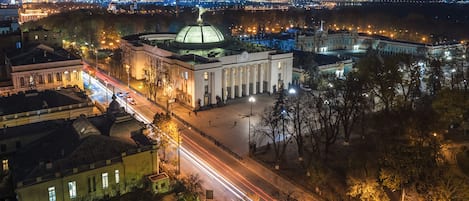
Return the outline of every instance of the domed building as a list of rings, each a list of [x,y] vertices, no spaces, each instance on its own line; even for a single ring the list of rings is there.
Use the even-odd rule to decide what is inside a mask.
[[[199,18],[196,24],[186,26],[177,33],[137,34],[123,37],[121,41],[121,48],[123,52],[123,67],[129,69],[130,76],[138,80],[145,80],[149,87],[147,96],[151,99],[156,99],[156,95],[163,95],[195,109],[215,104],[221,104],[228,100],[260,93],[270,93],[291,83],[292,75],[293,54],[289,52],[283,52],[259,45],[243,42],[226,36],[216,27],[203,22],[199,13]]]

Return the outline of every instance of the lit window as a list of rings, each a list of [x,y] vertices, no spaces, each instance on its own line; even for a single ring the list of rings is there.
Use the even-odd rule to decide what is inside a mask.
[[[8,159],[4,159],[3,161],[2,159],[2,170],[4,171],[8,171],[9,169],[8,163]]]
[[[48,83],[52,83],[53,81],[53,75],[52,74],[48,74]]]
[[[76,198],[77,194],[76,187],[76,181],[70,181],[69,183],[68,181],[69,194],[71,199],[72,199]]]
[[[56,201],[56,194],[55,187],[49,187],[48,189],[49,201]]]
[[[119,170],[115,170],[115,180],[116,184],[118,184],[120,180],[119,174]]]
[[[25,80],[22,76],[20,79],[20,86],[23,87],[25,86]]]
[[[204,72],[204,76],[203,74],[204,77],[204,80],[208,80],[208,72]]]
[[[104,189],[108,188],[109,184],[108,183],[108,173],[102,173],[102,185],[103,189]]]

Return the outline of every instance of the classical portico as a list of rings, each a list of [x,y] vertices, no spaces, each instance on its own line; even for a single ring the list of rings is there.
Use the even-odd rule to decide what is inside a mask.
[[[205,23],[200,18],[197,24],[185,26],[178,34],[157,34],[135,35],[124,37],[121,44],[124,54],[124,61],[130,64],[131,76],[137,79],[161,80],[163,76],[165,81],[158,85],[163,88],[167,97],[174,98],[180,103],[187,105],[195,109],[210,105],[224,103],[228,100],[260,93],[271,93],[282,87],[288,86],[292,79],[292,72],[293,54],[282,52],[258,45],[245,43],[235,39],[227,38],[215,27]],[[149,76],[153,73],[160,74],[164,72],[164,76],[159,75]],[[140,74],[135,72],[148,72],[145,74]],[[156,60],[160,62],[147,62]],[[149,66],[149,63],[157,63]]]

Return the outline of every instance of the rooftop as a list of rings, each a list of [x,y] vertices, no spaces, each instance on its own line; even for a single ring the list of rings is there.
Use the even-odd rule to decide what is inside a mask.
[[[76,60],[80,58],[72,54],[61,48],[52,48],[41,44],[34,47],[23,53],[14,52],[10,55],[15,55],[10,57],[10,61],[13,66],[25,65],[32,64],[63,61],[72,60]]]
[[[35,90],[28,91],[25,93],[21,93],[12,95],[5,97],[0,97],[0,115],[4,115],[15,114],[24,112],[33,111],[44,109],[71,105],[76,104],[89,102],[90,101],[83,91],[78,88],[74,87],[64,88],[60,90],[47,90],[39,92]]]
[[[240,54],[245,51],[249,53],[262,52],[267,51],[271,51],[272,49],[261,45],[244,42],[240,41],[236,39],[230,38],[225,39],[223,43],[218,46],[210,48],[205,48],[189,47],[181,44],[177,42],[173,39],[168,39],[167,37],[163,37],[160,39],[154,37],[150,40],[141,39],[146,35],[153,35],[146,32],[146,34],[139,34],[122,37],[134,46],[140,46],[144,44],[157,47],[174,53],[180,56],[174,56],[176,60],[180,58],[180,59],[184,61],[189,61],[191,56],[194,63],[207,63],[208,61],[201,60],[195,59],[190,55],[195,55],[206,58],[216,58],[220,57]],[[170,33],[161,33],[161,35],[167,35]],[[185,55],[189,55],[189,57],[185,57]]]
[[[36,135],[42,132],[43,137],[25,146],[16,153],[12,161],[14,172],[16,182],[23,181],[25,185],[36,182],[36,177],[41,177],[45,180],[50,177],[54,177],[54,173],[69,174],[74,167],[80,170],[90,169],[90,164],[94,164],[95,168],[106,165],[106,160],[112,163],[121,161],[121,154],[124,152],[130,153],[142,146],[143,150],[145,147],[152,146],[148,139],[141,133],[142,124],[134,119],[127,121],[118,123],[111,120],[105,115],[100,116],[87,118],[83,116],[75,120],[56,120],[37,123],[7,129],[8,133],[12,135],[22,132],[26,129],[28,129],[27,135]],[[118,137],[113,132],[111,127],[122,126],[122,124],[129,129],[122,130]],[[138,138],[137,141],[127,140],[131,138],[131,133]],[[121,133],[126,132],[127,136]]]

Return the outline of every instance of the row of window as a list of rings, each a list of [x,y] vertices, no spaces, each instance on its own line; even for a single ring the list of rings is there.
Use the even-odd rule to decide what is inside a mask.
[[[74,199],[77,198],[77,185],[76,181],[69,181],[67,187],[68,185],[68,190],[70,199]],[[102,189],[106,189],[109,188],[109,173],[105,172],[101,174],[102,184]],[[96,180],[95,176],[88,178],[88,192],[95,192],[96,190]],[[55,186],[52,186],[48,188],[48,193],[49,201],[56,201],[56,191]],[[115,170],[114,172],[115,178],[115,184],[119,184],[120,180],[120,175],[119,170]]]
[[[31,75],[28,80],[29,86],[33,86],[37,84],[45,84],[45,81],[43,75],[39,75],[35,76],[36,75]],[[57,82],[61,82],[62,80],[62,74],[60,73],[55,73],[56,80]],[[20,77],[20,86],[22,87],[26,86],[26,82],[25,77]],[[71,81],[71,79],[72,75],[67,71],[65,71],[64,74],[67,81]],[[53,83],[53,74],[47,74],[47,82],[49,83]],[[72,74],[74,74],[75,79],[78,80],[80,75],[75,69]],[[37,81],[36,79],[37,77]]]

